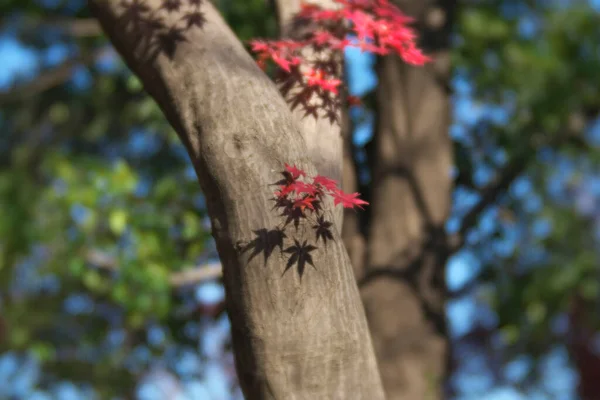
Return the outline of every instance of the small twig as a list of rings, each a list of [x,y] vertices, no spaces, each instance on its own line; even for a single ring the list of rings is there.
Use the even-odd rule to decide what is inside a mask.
[[[222,266],[220,262],[214,262],[191,268],[190,268],[171,274],[169,279],[171,286],[178,288],[186,286],[193,285],[209,280],[217,279],[222,276]]]
[[[101,35],[102,31],[97,21],[92,18],[73,18],[54,16],[55,17],[29,18],[20,19],[16,30],[20,34],[28,34],[41,29],[56,29],[74,37],[88,37]],[[7,17],[0,20],[0,25],[4,25],[11,22],[11,18]]]

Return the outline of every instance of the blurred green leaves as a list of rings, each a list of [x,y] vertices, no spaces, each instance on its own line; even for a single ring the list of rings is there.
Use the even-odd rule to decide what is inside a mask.
[[[174,311],[183,304],[195,301],[190,292],[172,287],[169,279],[172,273],[196,264],[212,248],[200,191],[184,148],[157,105],[145,92],[139,80],[131,73],[102,36],[77,36],[61,30],[59,24],[49,28],[40,23],[46,19],[65,20],[91,17],[85,2],[57,2],[5,1],[0,3],[4,32],[37,53],[36,65],[44,72],[70,59],[89,54],[102,54],[78,66],[67,79],[24,101],[7,101],[0,109],[0,202],[3,212],[0,227],[0,322],[10,327],[8,337],[0,343],[0,354],[8,350],[28,351],[46,363],[45,379],[72,379],[90,382],[103,399],[129,392],[135,380],[126,364],[135,346],[149,346],[142,333],[151,325],[161,326],[167,332],[166,339],[178,337],[164,346],[194,346],[200,338],[185,336],[186,316]],[[242,39],[275,36],[274,11],[262,0],[217,2]],[[125,340],[107,350],[105,341],[112,331],[125,331]],[[82,362],[83,354],[96,354],[93,365]]]

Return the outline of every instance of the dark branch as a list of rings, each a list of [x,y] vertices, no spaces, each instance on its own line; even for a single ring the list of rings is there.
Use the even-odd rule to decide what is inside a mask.
[[[104,55],[106,50],[102,49],[92,53],[72,58],[67,60],[58,66],[43,73],[32,81],[15,87],[10,89],[6,92],[0,92],[0,105],[5,105],[11,103],[23,101],[40,94],[45,91],[60,85],[64,83],[70,79],[75,68],[82,65],[88,65],[99,58]]]
[[[472,228],[477,222],[483,211],[494,202],[499,195],[505,192],[514,180],[525,171],[529,164],[530,159],[535,155],[535,151],[531,150],[522,152],[512,160],[502,169],[497,173],[495,178],[480,191],[480,200],[467,213],[463,218],[460,225],[459,236],[464,236],[468,230]]]
[[[584,129],[587,121],[578,113],[573,112],[566,128],[554,135],[547,140],[534,136],[529,143],[525,143],[518,153],[513,159],[508,162],[506,166],[499,171],[494,179],[480,191],[480,199],[465,215],[462,219],[458,233],[449,239],[449,246],[451,253],[458,251],[464,243],[464,237],[469,230],[474,227],[482,213],[502,194],[507,190],[514,180],[526,170],[539,149],[544,146],[557,147],[562,145],[568,143],[581,147],[581,133]]]
[[[74,18],[52,17],[45,17],[41,18],[37,18],[27,19],[21,23],[17,30],[21,33],[28,34],[43,29],[55,29],[74,37],[85,37],[98,36],[102,34],[102,31],[98,22],[92,18]]]

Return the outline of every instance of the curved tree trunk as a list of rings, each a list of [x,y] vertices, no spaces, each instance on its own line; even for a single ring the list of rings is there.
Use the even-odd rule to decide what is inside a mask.
[[[281,236],[275,228],[283,222],[276,211],[272,211],[272,183],[279,180],[284,163],[296,164],[312,175],[316,172],[296,123],[274,84],[264,75],[210,3],[196,0],[181,1],[139,0],[89,0],[90,6],[114,45],[159,105],[187,148],[206,198],[212,229],[224,270],[224,277],[238,376],[245,396],[249,399],[383,399],[383,393],[364,313],[348,256],[336,230],[327,246],[314,243],[314,234],[305,223]],[[295,240],[317,246],[311,253],[314,267],[308,265],[301,277],[295,266],[286,271],[291,255],[281,250],[293,246]],[[327,216],[332,219],[332,208],[327,208]]]
[[[377,116],[374,140],[369,156],[372,178],[370,218],[364,231],[366,252],[363,264],[355,267],[386,393],[388,400],[437,399],[442,398],[449,352],[445,315],[445,299],[446,295],[444,267],[448,256],[444,226],[451,206],[451,183],[452,147],[448,132],[450,122],[448,82],[450,69],[449,60],[450,25],[454,6],[453,1],[438,1],[404,0],[397,3],[403,11],[417,19],[416,26],[423,41],[422,48],[436,60],[425,68],[406,65],[396,57],[385,57],[378,61]],[[356,235],[348,228],[344,236],[356,240]],[[350,250],[350,254],[362,253]]]

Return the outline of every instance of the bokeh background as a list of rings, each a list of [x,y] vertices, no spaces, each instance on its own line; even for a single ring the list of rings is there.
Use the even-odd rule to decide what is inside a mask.
[[[0,13],[0,399],[144,399],[218,400],[242,399],[236,384],[218,263],[202,196],[186,152],[158,109],[107,42],[81,0],[1,0]],[[447,280],[452,297],[447,309],[453,344],[453,384],[456,399],[505,400],[532,399],[600,399],[600,245],[600,1],[584,0],[461,1],[452,41],[452,90],[453,121],[450,132],[455,148],[453,211],[446,230],[454,232],[463,213],[479,200],[478,189],[486,185],[507,160],[524,159],[522,171],[498,196],[468,233],[465,246],[448,261]],[[373,129],[373,91],[377,84],[373,55],[351,49],[346,52],[349,90],[364,99],[362,106],[351,108],[355,146],[360,150],[369,146]],[[219,0],[215,2],[241,40],[277,36],[273,10],[264,0]],[[551,136],[566,129],[575,132],[567,143],[556,143]]]

